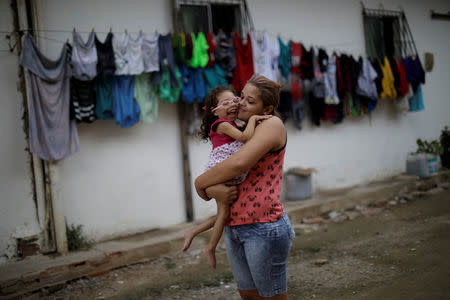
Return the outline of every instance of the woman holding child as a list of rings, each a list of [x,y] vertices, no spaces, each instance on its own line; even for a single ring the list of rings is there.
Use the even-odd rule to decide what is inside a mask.
[[[228,219],[225,223],[225,238],[228,259],[242,299],[248,300],[265,299],[288,299],[286,264],[294,233],[288,217],[284,211],[280,199],[280,194],[282,183],[283,165],[287,136],[286,130],[280,118],[274,117],[260,120],[251,137],[229,158],[217,164],[201,175],[195,181],[195,185],[198,195],[206,200],[213,198],[217,200],[218,206],[230,205]],[[275,110],[279,103],[280,85],[262,76],[253,76],[247,83],[242,91],[237,118],[245,122],[249,121],[252,116],[269,115],[276,115]],[[229,185],[225,183],[248,171],[248,174],[243,182],[238,185]]]

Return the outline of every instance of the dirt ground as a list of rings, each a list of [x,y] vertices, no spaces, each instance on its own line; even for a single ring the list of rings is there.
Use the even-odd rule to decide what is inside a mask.
[[[318,224],[294,224],[297,236],[292,247],[288,265],[289,287],[290,299],[427,299],[450,299],[450,261],[448,257],[450,250],[450,190],[446,189],[407,201],[394,201],[381,208],[363,211],[362,207],[347,213],[350,218],[335,216],[326,219]],[[240,299],[227,262],[223,243],[218,248],[218,267],[216,271],[211,271],[199,253],[206,239],[199,237],[188,252],[162,258],[146,264],[135,265],[119,269],[100,277],[78,280],[55,292],[46,296],[45,299],[192,299],[229,300]]]

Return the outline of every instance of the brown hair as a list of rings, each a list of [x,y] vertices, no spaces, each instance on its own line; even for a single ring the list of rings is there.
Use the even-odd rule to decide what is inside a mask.
[[[260,97],[263,102],[264,107],[272,105],[275,109],[270,113],[277,116],[280,116],[276,110],[280,102],[280,93],[282,85],[263,76],[259,75],[253,75],[246,83],[251,84],[258,89],[260,93]]]
[[[230,91],[234,94],[237,94],[233,88],[224,86],[217,86],[208,93],[205,100],[205,108],[200,129],[197,134],[200,138],[209,141],[210,137],[210,133],[211,125],[219,118],[211,111],[216,107],[218,103],[218,96],[222,93],[226,91]]]

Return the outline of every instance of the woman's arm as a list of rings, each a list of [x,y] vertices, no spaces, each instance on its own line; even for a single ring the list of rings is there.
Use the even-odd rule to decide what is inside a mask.
[[[253,137],[245,144],[241,148],[241,149],[229,158],[218,164],[201,175],[195,180],[195,185],[198,195],[204,199],[209,199],[205,191],[205,189],[216,184],[225,182],[243,173],[248,170],[268,152],[274,150],[281,148],[284,144],[286,140],[286,131],[280,118],[273,117],[267,120],[266,120],[256,127]]]

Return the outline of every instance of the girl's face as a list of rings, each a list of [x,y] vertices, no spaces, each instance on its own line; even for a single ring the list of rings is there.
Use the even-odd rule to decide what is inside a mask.
[[[247,122],[252,115],[262,115],[267,114],[271,112],[271,107],[264,107],[263,101],[261,99],[259,95],[259,90],[254,85],[250,84],[246,84],[243,89],[241,95],[241,99],[239,107],[238,119]]]
[[[213,111],[214,115],[218,117],[218,118],[225,119],[232,121],[234,121],[237,117],[239,98],[235,96],[233,92],[229,91],[224,91],[217,96],[218,102],[217,106],[213,109]]]

